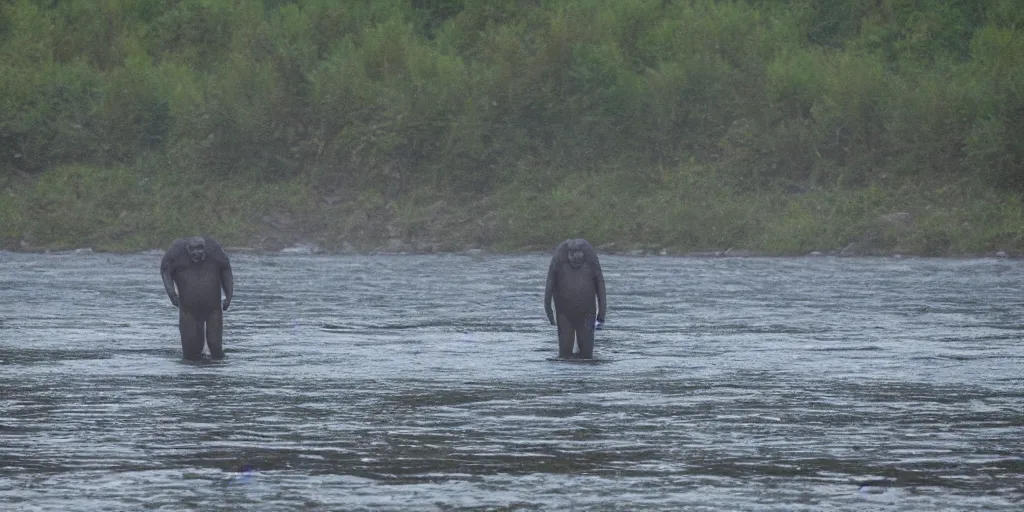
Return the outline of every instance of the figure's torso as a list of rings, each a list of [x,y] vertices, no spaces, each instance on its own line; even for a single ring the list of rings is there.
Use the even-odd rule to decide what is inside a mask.
[[[181,307],[191,312],[206,312],[220,308],[221,292],[221,278],[220,265],[210,258],[206,259],[198,263],[189,262],[175,270],[173,278],[177,287],[181,303]]]
[[[596,306],[597,290],[595,281],[594,272],[589,262],[585,262],[579,269],[573,268],[567,262],[563,262],[558,271],[555,286],[554,302],[556,310],[575,319],[581,319],[586,316],[592,316],[596,314]]]

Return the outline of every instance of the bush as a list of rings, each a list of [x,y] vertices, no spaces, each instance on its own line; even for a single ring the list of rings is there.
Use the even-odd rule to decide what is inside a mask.
[[[1024,191],[1023,39],[1018,0],[888,2],[655,0],[370,2],[205,0],[114,2],[0,2],[0,176],[17,189],[25,175],[44,175],[41,182],[63,195],[66,179],[85,187],[104,176],[119,187],[118,173],[130,173],[162,191],[152,202],[124,204],[158,212],[147,231],[166,235],[223,216],[227,231],[243,237],[247,213],[211,206],[181,207],[199,198],[223,206],[211,196],[312,185],[314,193],[340,202],[375,196],[385,208],[423,190],[485,195],[497,192],[512,213],[509,239],[553,241],[564,227],[613,238],[634,236],[653,244],[667,241],[690,248],[735,243],[787,251],[836,242],[848,228],[822,228],[808,219],[823,204],[803,204],[801,197],[868,200],[886,183],[964,183]],[[108,220],[91,227],[35,229],[56,244],[79,233],[91,241],[116,234],[106,204],[85,217]],[[787,242],[759,238],[764,212],[796,220],[771,238],[790,236]],[[948,228],[917,244],[937,254],[969,233]],[[33,188],[34,205],[54,200]],[[876,214],[866,209],[833,219]],[[18,209],[6,207],[3,215],[14,218]],[[575,211],[588,217],[564,221]]]

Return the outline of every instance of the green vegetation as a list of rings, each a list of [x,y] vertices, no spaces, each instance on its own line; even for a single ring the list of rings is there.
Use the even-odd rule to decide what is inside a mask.
[[[550,247],[564,238],[583,235],[600,247],[688,252],[732,249],[779,255],[836,251],[855,241],[868,252],[949,255],[1024,250],[1024,0],[388,0],[178,0],[14,0],[0,4],[0,247],[134,249],[166,246],[174,238],[205,231],[233,245],[279,248],[303,240],[329,248],[451,250],[475,245],[507,250]]]

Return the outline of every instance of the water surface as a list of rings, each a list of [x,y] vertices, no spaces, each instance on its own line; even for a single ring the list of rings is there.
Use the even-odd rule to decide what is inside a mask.
[[[77,253],[38,255],[0,253],[0,508],[7,510],[451,510],[456,509],[579,510],[777,509],[916,510],[1021,509],[1024,505],[1024,404],[1021,324],[1024,263],[1010,260],[641,258],[602,256],[610,308],[605,329],[597,334],[594,364],[551,361],[558,351],[555,330],[544,319],[542,299],[548,256],[370,256],[232,255],[237,295],[226,315],[225,362],[183,363],[174,311],[163,291],[158,270],[161,252],[128,255]]]

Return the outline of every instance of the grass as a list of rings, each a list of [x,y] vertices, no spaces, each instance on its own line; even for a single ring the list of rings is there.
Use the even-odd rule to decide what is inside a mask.
[[[962,183],[930,184],[908,182],[856,188],[822,188],[796,193],[775,189],[740,192],[706,178],[702,168],[683,168],[677,170],[571,176],[553,188],[541,190],[520,185],[509,186],[498,193],[501,248],[550,246],[567,237],[582,236],[599,246],[610,244],[619,248],[663,249],[676,254],[733,249],[768,255],[806,254],[813,251],[834,252],[871,233],[880,240],[887,252],[931,256],[957,256],[999,251],[1020,252],[1024,247],[1024,206],[1014,194]],[[893,222],[893,214],[909,213],[910,225]]]
[[[391,199],[374,190],[352,190],[342,200],[330,202],[303,177],[262,183],[240,178],[212,180],[156,162],[142,162],[134,167],[58,166],[44,173],[38,180],[10,180],[0,203],[0,237],[9,248],[24,242],[36,250],[88,247],[106,251],[129,251],[165,247],[175,238],[199,233],[217,236],[227,245],[274,249],[300,242],[315,243],[328,250],[384,248],[420,251],[453,251],[480,246],[499,251],[546,250],[565,238],[584,237],[605,250],[663,250],[675,254],[732,249],[767,255],[798,255],[814,251],[835,252],[868,235],[883,252],[930,256],[956,256],[999,252],[1024,253],[1024,202],[1011,193],[964,183],[899,183],[853,188],[819,188],[795,193],[777,189],[737,191],[714,180],[711,170],[697,165],[568,173],[551,170],[532,170],[524,175],[550,176],[547,180],[518,180],[500,186],[492,196],[455,196],[443,189],[423,186]],[[892,221],[894,214],[902,214],[910,222]]]

